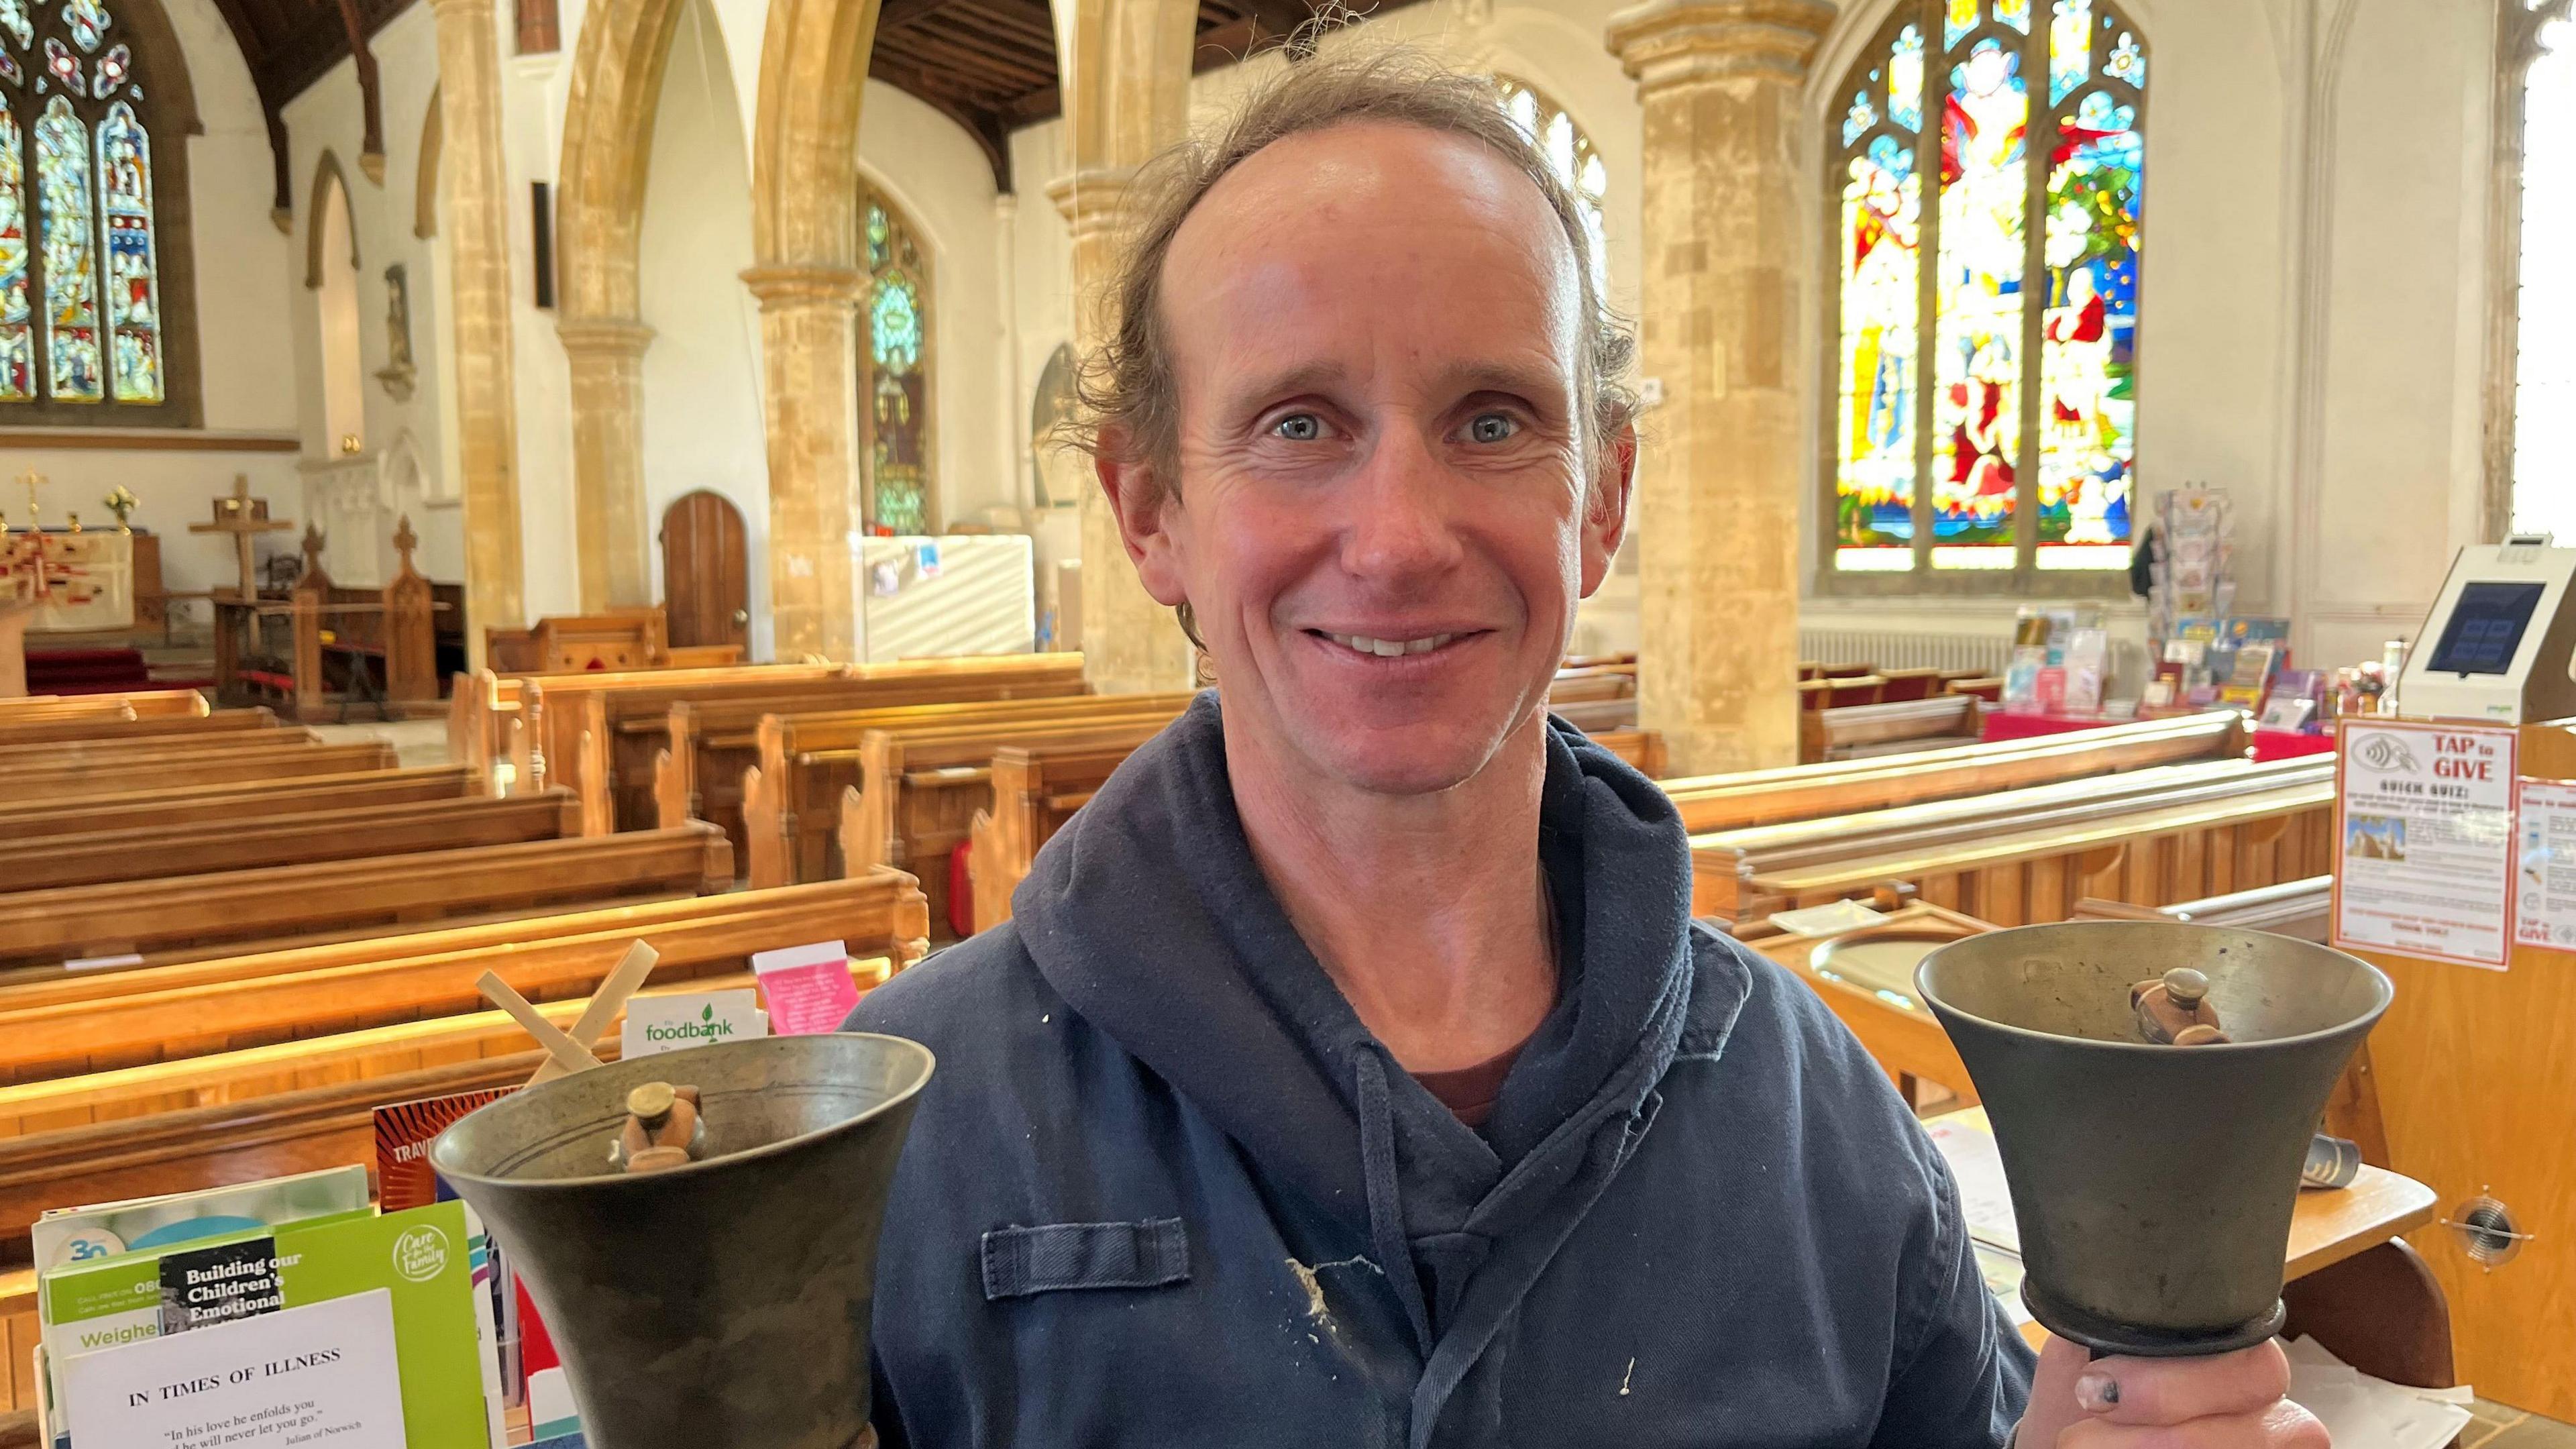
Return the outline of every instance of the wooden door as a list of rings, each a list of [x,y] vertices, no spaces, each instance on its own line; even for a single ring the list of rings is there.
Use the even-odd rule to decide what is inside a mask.
[[[680,497],[664,512],[661,529],[669,644],[674,647],[735,646],[748,651],[747,551],[742,516],[726,498],[702,489]]]

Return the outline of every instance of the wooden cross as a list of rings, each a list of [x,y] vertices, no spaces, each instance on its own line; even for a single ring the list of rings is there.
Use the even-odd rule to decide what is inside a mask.
[[[658,952],[641,940],[634,941],[603,981],[569,1031],[556,1026],[495,972],[487,971],[476,984],[483,995],[516,1019],[549,1053],[549,1059],[527,1083],[532,1086],[600,1064],[591,1048],[623,1010],[628,1001],[645,982],[658,959]]]
[[[309,577],[321,571],[321,557],[327,546],[327,540],[316,524],[309,523],[299,548],[304,558],[303,576]]]
[[[260,533],[291,530],[291,521],[279,519],[259,519],[252,516],[247,474],[237,474],[233,494],[216,499],[217,521],[189,525],[189,532],[200,534],[230,533],[236,539],[240,598],[248,600],[257,598],[253,536]]]
[[[398,577],[412,574],[414,570],[413,556],[418,544],[418,539],[408,519],[408,514],[400,515],[397,531],[391,540],[398,553],[400,561]]]

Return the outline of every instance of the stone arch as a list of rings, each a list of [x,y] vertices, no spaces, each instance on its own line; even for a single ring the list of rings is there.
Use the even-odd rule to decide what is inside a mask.
[[[442,91],[434,84],[426,107],[422,129],[418,162],[415,173],[414,236],[425,240],[437,236],[437,208],[439,177],[444,144]]]
[[[685,0],[604,0],[586,10],[576,43],[560,165],[558,334],[567,354],[572,392],[574,493],[580,595],[585,611],[652,602],[644,498],[641,357],[651,335],[640,320],[638,273],[644,201],[664,73]]]
[[[306,231],[307,268],[303,284],[309,289],[320,290],[326,277],[324,210],[336,200],[348,218],[349,246],[348,266],[354,270],[362,266],[353,211],[354,200],[343,168],[335,153],[326,148],[320,155],[310,190]]]

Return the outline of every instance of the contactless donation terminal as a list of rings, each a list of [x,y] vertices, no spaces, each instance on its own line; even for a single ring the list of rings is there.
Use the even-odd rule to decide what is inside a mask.
[[[2471,720],[2515,724],[2576,715],[2576,566],[2576,548],[2551,547],[2548,535],[2514,537],[2501,544],[2465,547],[2458,554],[2400,678],[2397,695],[2401,713],[2413,718]]]

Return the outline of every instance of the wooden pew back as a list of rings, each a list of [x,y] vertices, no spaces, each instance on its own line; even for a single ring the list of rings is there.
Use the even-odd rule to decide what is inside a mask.
[[[1692,833],[1877,809],[2195,760],[2244,758],[2250,742],[2242,716],[2231,710],[2025,740],[1965,746],[1908,755],[1666,780],[1662,782]]]
[[[467,796],[358,807],[271,818],[246,817],[217,832],[200,823],[176,823],[49,838],[0,840],[0,894],[65,886],[146,881],[264,867],[371,858],[560,838],[578,833],[578,813],[562,791],[504,799]]]
[[[306,728],[277,726],[273,717],[252,727],[96,738],[86,736],[24,743],[0,744],[0,778],[128,762],[148,764],[171,759],[317,745],[321,738]],[[263,708],[240,713],[267,716]]]
[[[991,764],[998,750],[1009,747],[1078,749],[1093,746],[1134,749],[1168,726],[1187,702],[1103,710],[1083,717],[970,730],[881,730],[868,732],[857,754],[862,784],[845,788],[834,861],[824,862],[829,874],[854,875],[885,866],[910,872],[921,880],[934,930],[945,936],[952,922],[950,856],[969,841],[973,819],[992,805]],[[807,770],[844,758],[848,752],[795,756],[796,769]]]
[[[843,791],[863,785],[861,749],[870,731],[916,727],[943,728],[959,731],[1027,725],[1071,725],[1084,720],[1132,717],[1139,709],[1176,716],[1194,696],[1176,693],[1140,696],[1085,696],[969,702],[896,709],[874,709],[768,716],[757,733],[759,794],[753,796],[745,773],[744,821],[751,884],[763,886],[830,877]]]
[[[148,738],[182,738],[276,729],[279,724],[273,712],[265,709],[230,709],[199,715],[169,713],[139,717],[126,713],[111,715],[44,715],[23,719],[0,714],[0,748],[79,741],[100,743]]]
[[[193,689],[171,689],[114,694],[29,696],[0,699],[0,720],[23,721],[47,718],[132,718],[177,715],[203,716],[211,712],[211,704],[203,694]]]
[[[328,929],[423,921],[520,905],[607,900],[632,894],[725,890],[732,882],[731,848],[712,827],[699,825],[673,830],[448,850],[384,859],[286,866],[171,878],[154,886],[149,911],[135,910],[135,890],[123,884],[66,887],[0,895],[0,961],[95,959],[190,945],[282,938]]]
[[[479,796],[481,780],[463,765],[373,770],[288,779],[214,783],[98,794],[11,813],[8,822],[11,839],[28,840],[161,826],[206,825],[250,819],[270,820],[328,810],[347,810],[422,801]]]
[[[976,930],[985,930],[1011,917],[1011,894],[1028,873],[1035,855],[1130,755],[1133,747],[1087,743],[1063,748],[1006,747],[997,751],[992,762],[993,809],[971,826],[970,873]]]
[[[1981,718],[1980,701],[1965,695],[1916,696],[1901,701],[1800,711],[1801,762],[1813,763],[1919,750],[1976,742]]]
[[[175,752],[29,771],[9,781],[14,792],[38,805],[72,803],[89,795],[233,782],[281,780],[394,768],[398,762],[394,747],[386,741],[370,740],[333,744],[296,744],[197,752]]]

